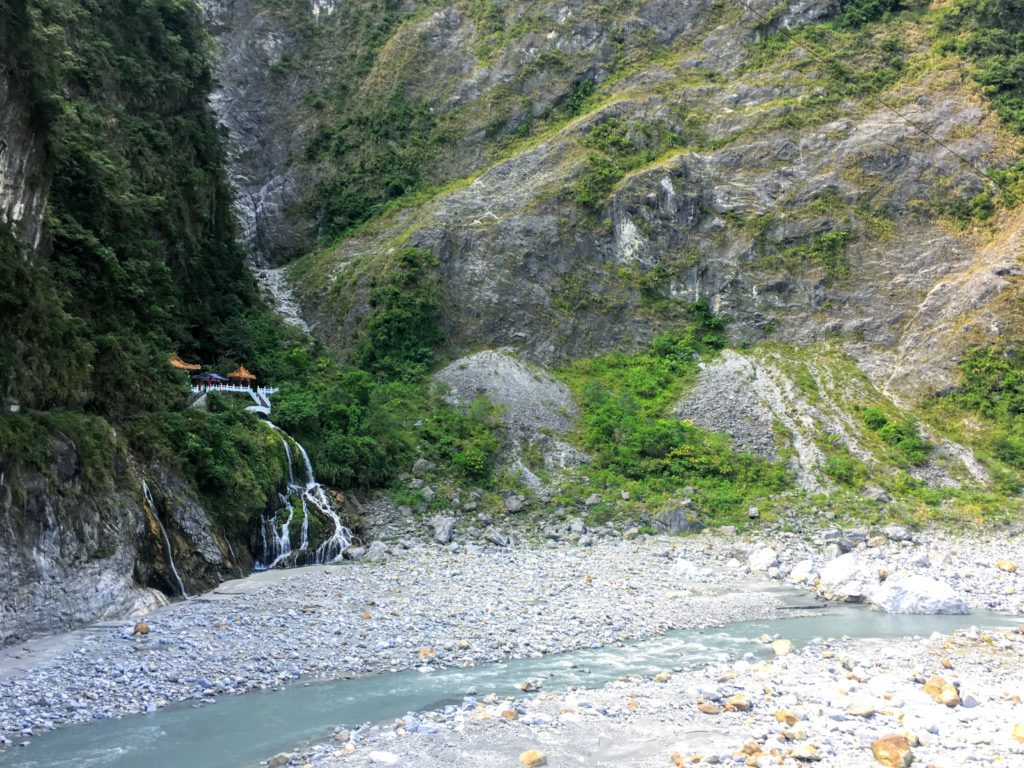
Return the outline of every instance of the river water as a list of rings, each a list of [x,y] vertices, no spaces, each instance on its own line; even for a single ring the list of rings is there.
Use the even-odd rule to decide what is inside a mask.
[[[629,674],[651,675],[666,669],[697,667],[750,653],[764,657],[771,653],[758,639],[762,634],[779,634],[800,646],[813,639],[844,636],[873,638],[948,632],[973,625],[990,629],[1018,627],[1021,618],[988,614],[965,616],[921,616],[884,614],[853,606],[837,606],[820,613],[792,618],[734,623],[720,628],[678,631],[653,639],[609,647],[469,667],[382,674],[358,679],[294,684],[282,690],[223,697],[213,705],[175,704],[155,713],[76,725],[36,736],[28,746],[0,753],[0,765],[39,768],[137,768],[141,765],[163,768],[247,768],[277,753],[328,739],[336,726],[350,727],[398,718],[408,712],[440,708],[449,703],[460,703],[470,687],[482,694],[519,694],[516,684],[528,679],[542,679],[544,692],[575,686],[595,687]]]

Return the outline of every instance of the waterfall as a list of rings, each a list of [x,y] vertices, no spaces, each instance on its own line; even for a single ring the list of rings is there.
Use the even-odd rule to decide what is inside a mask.
[[[325,540],[316,551],[315,562],[319,564],[333,561],[340,557],[345,548],[352,544],[351,532],[342,525],[341,521],[330,502],[324,488],[316,482],[311,461],[305,448],[300,444],[295,442],[303,459],[306,475],[306,488],[302,495],[304,506],[307,501],[332,520],[334,527],[331,537]]]
[[[282,433],[282,441],[284,448],[287,461],[288,477],[288,485],[289,489],[295,486],[295,482],[292,453],[288,442]]]
[[[300,553],[307,553],[309,562],[322,564],[336,560],[352,542],[351,533],[341,522],[331,503],[323,486],[316,481],[312,463],[306,450],[301,444],[286,436],[282,429],[266,420],[267,425],[281,434],[288,467],[288,493],[281,497],[282,504],[289,508],[288,519],[283,523],[275,526],[277,514],[266,515],[261,526],[262,557],[256,564],[256,570],[264,570],[278,566],[289,557],[296,559]],[[332,521],[334,531],[309,557],[309,521],[311,512]],[[297,501],[301,507],[302,519],[299,547],[293,550],[290,535],[291,524],[294,519]],[[294,462],[290,441],[294,443],[301,456],[305,473],[304,484],[297,482],[294,470]]]
[[[144,478],[142,484],[142,488],[145,502],[149,505],[149,510],[159,529],[162,535],[169,568],[176,581],[180,591],[180,596],[187,599],[189,595],[186,589],[174,562],[171,542],[168,534],[164,526],[157,513],[157,507]]]

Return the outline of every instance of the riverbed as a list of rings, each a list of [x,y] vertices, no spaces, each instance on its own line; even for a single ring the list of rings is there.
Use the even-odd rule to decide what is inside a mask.
[[[566,546],[456,552],[428,545],[394,552],[384,563],[352,564],[259,574],[146,616],[144,635],[128,619],[15,646],[0,653],[0,735],[13,745],[0,754],[0,766],[113,766],[140,764],[218,768],[253,766],[283,751],[295,765],[368,765],[394,759],[404,766],[514,764],[516,750],[532,740],[574,765],[649,765],[683,731],[718,734],[701,742],[711,764],[744,744],[722,742],[723,734],[768,742],[771,707],[802,701],[849,673],[828,648],[859,654],[879,637],[941,634],[976,625],[1010,638],[1017,618],[980,613],[970,617],[892,617],[857,609],[791,618],[822,607],[809,593],[785,583],[790,563],[815,551],[811,543],[791,542],[770,574],[735,565],[739,558],[756,556],[765,541],[704,535],[605,542],[590,548]],[[696,709],[699,698],[731,691],[721,680],[745,680],[747,695],[758,697],[756,677],[781,673],[793,671],[772,684],[774,691],[814,683],[757,706],[738,725],[733,712],[712,723]],[[1015,599],[1016,576],[993,568],[964,570],[961,585],[975,609]],[[940,576],[952,568],[947,541],[933,538],[869,554],[899,564],[929,550]],[[809,723],[823,722],[849,742],[890,724],[881,716],[838,726],[820,701],[805,712]],[[1006,677],[1011,692],[971,694],[986,722],[1017,717],[1012,666]],[[925,640],[890,640],[878,662],[916,658]],[[845,765],[852,745],[828,735],[819,746],[824,764]],[[788,658],[774,660],[759,636],[785,635],[799,646]],[[1003,765],[1024,765],[1024,758],[995,733],[988,741]],[[1014,549],[995,540],[970,547],[981,563]],[[514,686],[527,680],[539,681],[540,692],[524,697]],[[611,728],[625,745],[612,751],[601,733]],[[907,701],[906,677],[889,698]],[[979,674],[998,679],[990,658]],[[975,639],[967,663],[987,647]],[[1010,639],[1007,654],[1019,653],[1020,643]]]

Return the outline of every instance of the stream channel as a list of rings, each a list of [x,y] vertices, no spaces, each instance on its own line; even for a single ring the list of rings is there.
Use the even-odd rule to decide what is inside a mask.
[[[726,659],[738,659],[748,652],[766,658],[771,651],[758,640],[762,634],[778,634],[801,646],[816,638],[879,638],[947,632],[971,626],[992,629],[1018,627],[1021,618],[994,614],[951,616],[889,615],[854,606],[832,606],[821,612],[791,618],[733,623],[722,627],[676,631],[654,638],[627,644],[461,668],[438,669],[424,674],[416,669],[347,680],[297,683],[283,689],[219,698],[216,704],[175,703],[155,713],[74,725],[35,736],[27,747],[13,747],[0,754],[0,766],[34,768],[137,768],[142,765],[163,768],[250,768],[278,753],[329,739],[334,728],[396,719],[409,712],[436,709],[461,702],[471,687],[481,694],[522,695],[514,686],[528,679],[543,679],[543,691],[555,691],[572,686],[597,687],[628,674],[652,675],[662,670],[695,668]]]

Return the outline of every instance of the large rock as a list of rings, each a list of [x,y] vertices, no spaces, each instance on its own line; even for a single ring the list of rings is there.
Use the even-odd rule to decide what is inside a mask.
[[[888,734],[874,741],[871,746],[873,756],[878,763],[889,768],[904,768],[911,765],[914,759],[908,739],[904,735],[894,734]]]
[[[523,768],[539,768],[548,764],[546,756],[542,751],[535,749],[531,749],[521,753],[518,758],[518,761]]]
[[[870,602],[879,609],[889,613],[900,614],[944,614],[965,615],[971,612],[965,600],[947,583],[927,576],[915,574],[897,574],[890,577],[870,594]]]
[[[501,547],[507,547],[510,543],[510,538],[505,532],[493,526],[488,526],[483,533],[485,539],[496,546]]]
[[[689,500],[677,506],[664,510],[653,517],[653,525],[659,532],[676,534],[700,529],[699,522],[691,507]]]
[[[856,553],[851,552],[840,556],[831,561],[821,570],[817,590],[822,596],[829,600],[851,602],[862,602],[874,590],[878,580],[877,573],[859,559]]]
[[[778,566],[778,556],[776,551],[769,547],[765,547],[753,552],[748,559],[748,566],[752,572],[764,572],[773,567]]]
[[[437,515],[430,520],[428,524],[433,533],[434,541],[440,544],[446,544],[451,542],[456,522],[455,517],[441,515]]]
[[[380,541],[374,541],[367,550],[362,560],[365,563],[375,563],[383,561],[388,555],[388,550],[386,545]]]
[[[789,580],[794,583],[808,583],[812,582],[816,576],[814,560],[809,558],[800,561],[795,564],[789,573]]]
[[[893,541],[902,542],[911,540],[912,536],[910,532],[905,527],[895,524],[887,525],[883,530],[883,534]]]
[[[515,513],[522,512],[525,507],[525,497],[518,494],[512,494],[505,497],[504,502],[504,506],[507,513]]]

